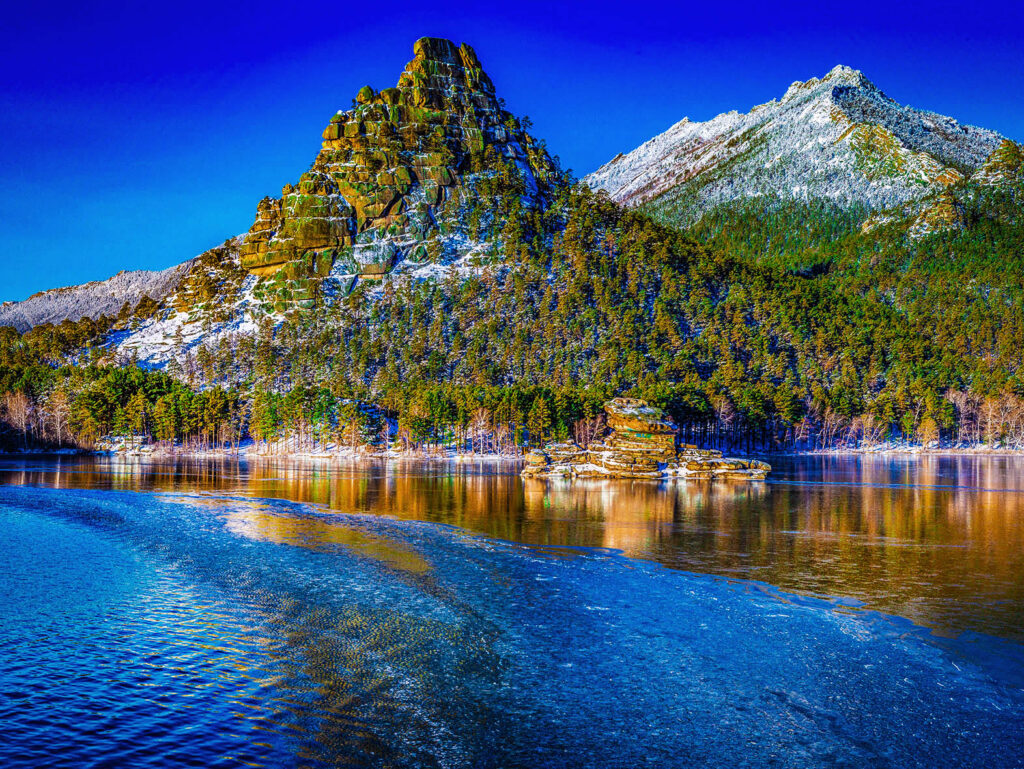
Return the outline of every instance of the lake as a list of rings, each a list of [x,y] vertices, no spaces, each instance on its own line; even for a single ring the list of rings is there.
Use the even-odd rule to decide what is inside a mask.
[[[183,460],[157,463],[98,458],[4,460],[0,464],[0,727],[0,765],[15,766],[760,767],[1024,767],[1024,457],[771,457],[775,470],[766,484],[520,480],[514,465],[482,462],[362,463]]]

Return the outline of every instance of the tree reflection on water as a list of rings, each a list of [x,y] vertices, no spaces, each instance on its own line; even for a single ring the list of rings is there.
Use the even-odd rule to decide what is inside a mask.
[[[239,535],[305,547],[340,546],[357,550],[413,574],[429,568],[415,552],[316,513],[359,513],[435,522],[531,546],[562,558],[584,548],[605,548],[679,569],[766,582],[788,591],[849,598],[948,634],[971,629],[1020,640],[1024,637],[1024,459],[1013,457],[776,457],[770,483],[596,481],[520,480],[514,465],[480,462],[363,462],[180,460],[159,462],[93,458],[7,462],[0,466],[0,483],[200,495],[249,501],[248,505],[231,504],[228,525]],[[259,499],[282,499],[312,505],[313,509],[267,508]]]

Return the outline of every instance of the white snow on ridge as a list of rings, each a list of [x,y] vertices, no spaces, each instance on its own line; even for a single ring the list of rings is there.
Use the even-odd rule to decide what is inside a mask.
[[[168,308],[127,328],[114,331],[104,345],[122,361],[132,361],[146,368],[161,369],[174,359],[180,363],[201,346],[216,347],[220,342],[257,333],[261,320],[269,321],[271,327],[278,327],[285,315],[275,311],[258,296],[259,277],[248,274],[235,290],[225,290],[217,300],[218,317],[213,317],[208,307],[198,307],[178,309]],[[401,260],[387,276],[375,279],[345,272],[344,263],[339,261],[322,286],[324,299],[332,303],[347,295],[356,284],[365,283],[366,298],[378,301],[388,283],[396,281],[444,280],[453,275],[461,279],[483,271],[482,263],[488,259],[489,244],[473,241],[462,235],[451,235],[442,239],[444,252],[438,261],[422,263]],[[238,251],[232,251],[229,258],[237,264]]]
[[[23,301],[7,303],[0,307],[0,326],[14,326],[20,333],[42,323],[58,324],[66,320],[76,321],[86,317],[95,319],[103,315],[111,316],[116,314],[126,302],[133,305],[146,295],[158,301],[173,291],[193,263],[189,261],[161,271],[123,271],[106,280],[89,282],[81,285],[49,290],[34,295]]]
[[[1003,139],[993,131],[960,124],[954,119],[900,105],[880,91],[859,71],[839,65],[823,78],[793,83],[781,98],[755,107],[748,113],[727,112],[703,123],[685,119],[625,155],[620,155],[584,179],[594,190],[605,190],[615,201],[639,206],[669,193],[665,200],[695,217],[711,206],[737,199],[767,195],[818,198],[885,208],[922,197],[979,168]]]

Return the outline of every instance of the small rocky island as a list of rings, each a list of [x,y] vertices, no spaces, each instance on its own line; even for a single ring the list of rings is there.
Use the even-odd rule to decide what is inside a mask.
[[[609,429],[607,436],[584,447],[573,441],[551,444],[526,454],[526,466],[522,472],[525,477],[620,478],[656,479],[676,477],[695,479],[763,480],[772,468],[766,462],[750,459],[723,458],[721,451],[700,449],[692,445],[677,445],[678,428],[664,411],[638,399],[616,398],[604,404]]]

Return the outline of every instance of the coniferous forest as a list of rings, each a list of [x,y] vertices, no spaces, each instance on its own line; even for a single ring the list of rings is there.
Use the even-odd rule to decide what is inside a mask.
[[[513,452],[524,445],[580,435],[612,395],[637,395],[667,409],[679,424],[684,441],[733,450],[790,449],[879,444],[893,439],[929,443],[1024,445],[1024,380],[1020,371],[1024,337],[1024,234],[1015,187],[996,196],[962,193],[968,226],[912,239],[897,223],[862,232],[864,212],[811,203],[740,203],[714,210],[693,226],[674,228],[658,211],[627,210],[562,175],[544,206],[530,205],[514,166],[499,163],[479,180],[458,218],[468,237],[491,246],[471,276],[452,269],[431,280],[362,281],[342,300],[315,295],[311,306],[291,308],[278,323],[187,349],[163,371],[145,370],[107,344],[110,336],[160,308],[147,300],[115,317],[0,331],[0,408],[4,447],[93,447],[106,436],[189,447],[231,446],[249,437],[275,451],[312,451],[328,445],[392,445],[417,450],[452,444],[466,451]]]

